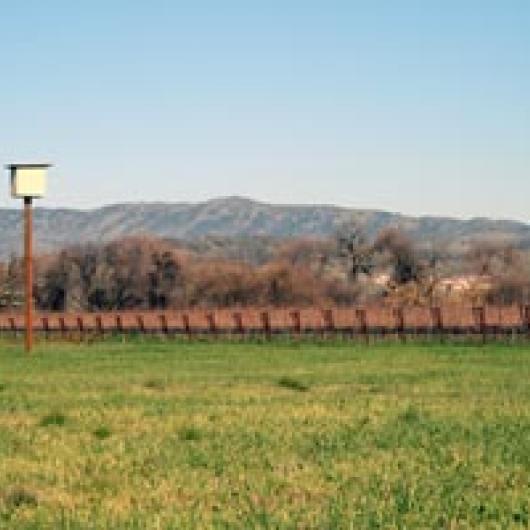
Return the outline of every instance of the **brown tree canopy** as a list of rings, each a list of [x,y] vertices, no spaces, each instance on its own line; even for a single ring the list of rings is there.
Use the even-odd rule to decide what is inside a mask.
[[[526,252],[506,245],[476,244],[444,271],[439,266],[439,254],[421,249],[398,228],[385,229],[371,242],[360,233],[339,234],[335,240],[305,239],[280,241],[269,249],[270,257],[262,263],[232,256],[238,245],[232,245],[228,257],[219,252],[202,254],[178,243],[147,237],[132,237],[107,243],[72,246],[54,254],[43,255],[36,258],[35,295],[37,307],[44,310],[88,311],[134,309],[159,309],[193,307],[310,306],[362,304],[366,303],[421,304],[437,303],[447,296],[468,296],[473,303],[484,301],[499,303],[528,303],[530,294],[530,261]],[[23,299],[23,262],[15,257],[0,265],[0,309],[19,308]],[[479,285],[480,289],[463,289],[468,284]]]

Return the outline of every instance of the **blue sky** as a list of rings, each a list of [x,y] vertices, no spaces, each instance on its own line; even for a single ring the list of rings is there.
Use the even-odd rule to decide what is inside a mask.
[[[49,160],[55,163],[48,196],[41,205],[88,207],[124,201],[193,201],[234,194],[280,203],[328,203],[417,214],[514,218],[530,222],[530,1],[506,0],[236,1],[62,1],[56,0],[15,2],[0,0],[1,43],[0,50],[0,162]],[[0,206],[14,206],[6,188],[0,195]]]

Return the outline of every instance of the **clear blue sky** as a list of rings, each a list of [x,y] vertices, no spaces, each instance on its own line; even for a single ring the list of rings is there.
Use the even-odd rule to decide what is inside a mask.
[[[235,194],[281,203],[334,203],[348,206],[386,209],[413,214],[504,217],[530,221],[530,2],[526,0],[330,0],[118,1],[0,0],[1,41],[0,50],[0,162],[49,160],[55,163],[49,196],[40,204],[85,207],[125,201],[193,201]],[[14,206],[6,188],[0,194],[0,206]]]

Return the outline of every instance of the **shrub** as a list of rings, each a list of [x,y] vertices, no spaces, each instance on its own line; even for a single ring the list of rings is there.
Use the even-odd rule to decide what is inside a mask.
[[[33,492],[23,487],[15,487],[10,491],[5,494],[4,499],[4,503],[7,508],[11,510],[19,508],[23,506],[36,506],[38,503],[38,499],[37,495]]]
[[[161,391],[165,389],[167,385],[167,382],[162,379],[157,378],[153,378],[145,381],[144,386],[148,389]]]
[[[202,437],[202,432],[198,429],[194,427],[188,427],[181,429],[179,433],[179,439],[183,441],[199,441]]]
[[[54,412],[50,414],[45,416],[41,420],[40,425],[44,427],[51,426],[64,426],[66,422],[66,417],[63,413]]]
[[[112,434],[111,430],[106,426],[101,426],[99,427],[93,431],[93,435],[97,438],[100,439],[104,439],[109,438]]]
[[[278,381],[278,385],[281,387],[301,392],[305,392],[309,390],[309,386],[306,384],[290,377],[283,377]]]

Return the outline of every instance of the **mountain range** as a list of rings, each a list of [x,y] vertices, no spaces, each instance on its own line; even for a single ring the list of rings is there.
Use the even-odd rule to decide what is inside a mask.
[[[225,197],[198,203],[131,203],[119,204],[88,210],[81,210],[57,208],[35,208],[34,221],[37,251],[44,252],[79,243],[105,241],[130,235],[147,234],[165,238],[187,241],[193,241],[209,236],[224,238],[246,238],[257,236],[280,238],[303,236],[323,237],[332,235],[343,226],[353,221],[362,226],[369,237],[388,226],[398,226],[416,240],[461,246],[478,239],[498,239],[511,242],[524,247],[530,247],[530,225],[521,222],[480,218],[465,220],[434,216],[412,217],[384,211],[352,209],[325,205],[280,205],[268,204],[240,197]],[[0,209],[0,258],[4,259],[12,254],[21,254],[22,211],[14,209]]]

